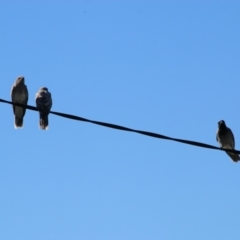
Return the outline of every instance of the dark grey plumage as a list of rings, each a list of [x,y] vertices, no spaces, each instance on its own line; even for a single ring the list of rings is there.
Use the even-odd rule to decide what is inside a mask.
[[[52,106],[52,101],[51,94],[46,87],[41,87],[43,88],[40,88],[36,95],[36,106],[39,111],[40,117],[39,125],[41,129],[46,130],[48,129],[48,116]]]
[[[27,88],[25,84],[25,80],[23,76],[21,76],[17,78],[13,86],[12,85],[11,94],[12,102],[15,103],[19,103],[25,105],[27,105],[28,99],[28,92]],[[14,126],[15,128],[19,128],[23,127],[23,118],[25,114],[26,110],[26,107],[21,107],[14,105],[13,106],[13,110],[15,117],[15,121]]]
[[[230,128],[227,127],[224,121],[225,120],[222,120],[218,122],[218,129],[217,131],[216,138],[219,143],[221,148],[228,149],[235,149],[235,141],[234,136]],[[226,151],[226,152],[234,162],[238,162],[240,159],[239,155],[237,154]]]

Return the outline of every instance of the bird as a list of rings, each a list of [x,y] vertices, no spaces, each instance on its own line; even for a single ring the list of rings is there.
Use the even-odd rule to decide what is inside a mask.
[[[40,129],[47,130],[48,128],[48,116],[52,106],[52,102],[51,93],[49,92],[47,87],[41,87],[37,93],[36,94],[36,99],[35,97],[36,102],[36,106],[39,112],[40,118],[39,125]]]
[[[25,84],[25,79],[23,76],[19,76],[16,80],[12,87],[11,92],[11,97],[13,104],[13,111],[15,116],[15,120],[14,125],[15,129],[24,127],[23,126],[23,119],[26,111],[26,107],[21,107],[14,104],[15,103],[24,104],[22,105],[27,105],[28,99],[28,90],[26,85]]]
[[[216,135],[216,139],[219,143],[221,148],[226,149],[235,149],[235,141],[234,136],[230,128],[227,127],[224,120],[220,120],[218,123],[218,129]],[[240,161],[240,158],[238,154],[227,151],[226,152],[233,161],[236,162]]]

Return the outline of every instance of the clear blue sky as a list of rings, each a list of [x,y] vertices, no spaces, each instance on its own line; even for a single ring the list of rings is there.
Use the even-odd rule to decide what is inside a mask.
[[[239,103],[240,95],[240,1],[69,1],[2,1],[0,3],[0,65],[1,79],[0,98],[10,100],[10,89],[17,76],[24,75],[29,92],[29,105],[35,105],[35,94],[41,86],[46,86],[52,94],[53,110],[68,113],[95,120],[103,121],[180,138],[199,141],[218,146],[215,135],[218,121],[224,119],[235,135],[236,148],[240,149]],[[13,126],[14,119],[11,105],[0,103],[1,108],[0,215],[0,240],[113,240],[240,239],[239,217],[240,213],[240,164],[233,163],[224,152],[200,148],[106,128],[87,123],[74,121],[51,115],[49,117],[50,126],[48,131],[41,131],[38,126],[38,113],[27,110],[23,129],[15,130]]]

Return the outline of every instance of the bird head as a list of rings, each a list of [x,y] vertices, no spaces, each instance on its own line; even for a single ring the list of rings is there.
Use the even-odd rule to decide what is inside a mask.
[[[218,123],[219,130],[220,129],[225,129],[226,127],[225,121],[224,120],[220,120]]]
[[[39,89],[47,92],[48,92],[48,88],[46,87],[42,87]]]
[[[21,83],[24,84],[25,78],[23,76],[19,76],[16,81],[17,83]]]

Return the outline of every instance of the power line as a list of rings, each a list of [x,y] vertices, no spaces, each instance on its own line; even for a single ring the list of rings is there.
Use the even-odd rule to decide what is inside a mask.
[[[86,122],[110,128],[124,131],[133,132],[147,136],[162,139],[174,141],[182,143],[199,147],[217,150],[225,151],[224,149],[211,145],[195,141],[188,140],[182,139],[174,138],[159,134],[151,132],[133,129],[118,125],[109,123],[91,120],[77,116],[59,112],[51,111],[50,112],[50,113],[58,116],[74,120]],[[36,107],[28,105],[23,105],[18,103],[14,103],[14,105],[21,106],[23,106],[30,110],[37,111],[38,113],[38,109]],[[229,152],[240,154],[240,150],[227,149],[228,153]],[[0,102],[1,102],[13,105],[13,103],[12,102],[1,99],[0,98]]]

